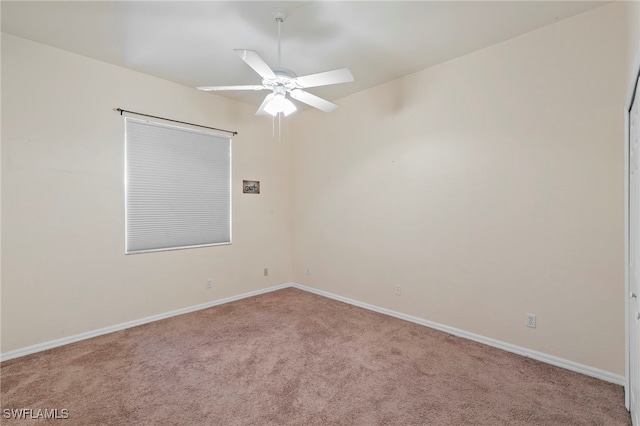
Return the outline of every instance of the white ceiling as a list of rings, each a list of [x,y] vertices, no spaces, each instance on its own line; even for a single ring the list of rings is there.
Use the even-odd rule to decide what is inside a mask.
[[[231,50],[238,48],[256,50],[272,68],[277,65],[277,25],[270,12],[277,7],[286,8],[288,16],[282,28],[282,66],[304,75],[347,66],[355,76],[355,82],[328,87],[309,89],[312,93],[333,101],[345,96],[497,43],[608,3],[591,1],[410,1],[206,1],[3,1],[1,5],[1,31],[189,86],[260,84],[260,78]],[[264,92],[216,92],[221,95],[258,106],[264,96]]]

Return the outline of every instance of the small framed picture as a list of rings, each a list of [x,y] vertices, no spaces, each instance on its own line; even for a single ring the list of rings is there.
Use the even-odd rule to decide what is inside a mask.
[[[258,181],[243,180],[243,193],[256,194],[260,194],[260,182]]]

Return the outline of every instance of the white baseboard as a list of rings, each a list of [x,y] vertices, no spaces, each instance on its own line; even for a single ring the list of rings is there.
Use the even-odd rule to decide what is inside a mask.
[[[286,288],[292,285],[288,283],[238,295],[172,311],[135,320],[87,332],[50,341],[7,352],[0,355],[0,361],[4,361],[50,349],[72,343],[145,324],[156,321],[188,313],[235,301],[254,296]]]
[[[559,367],[619,385],[624,385],[625,381],[624,377],[610,372],[540,352],[486,337],[473,333],[420,318],[344,297],[296,283],[290,283],[290,286],[312,293],[383,314],[442,331],[456,336],[461,337],[503,350],[550,364]]]
[[[139,319],[38,344],[0,354],[0,361],[5,361],[87,339],[168,318],[239,300],[250,297],[291,287],[336,300],[376,312],[435,329],[513,353],[541,361],[556,366],[620,385],[625,385],[625,377],[616,374],[575,362],[479,335],[441,324],[376,306],[296,283],[292,282],[275,286],[201,304]]]

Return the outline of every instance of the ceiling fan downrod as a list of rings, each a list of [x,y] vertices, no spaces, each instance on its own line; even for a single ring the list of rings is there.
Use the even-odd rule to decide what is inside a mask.
[[[287,15],[286,9],[281,8],[277,8],[272,11],[272,15],[275,19],[277,23],[278,39],[278,68],[282,67],[281,66],[281,25],[284,21]]]

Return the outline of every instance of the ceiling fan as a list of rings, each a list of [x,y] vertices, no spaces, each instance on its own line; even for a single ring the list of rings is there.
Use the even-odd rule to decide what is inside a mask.
[[[198,90],[207,91],[238,90],[268,90],[272,92],[267,95],[255,114],[276,116],[281,113],[287,116],[297,110],[296,106],[287,96],[325,112],[330,112],[336,109],[337,105],[302,89],[308,88],[350,82],[354,80],[353,76],[348,67],[299,77],[290,70],[280,67],[281,55],[280,27],[287,15],[285,9],[275,9],[272,14],[278,24],[278,67],[274,68],[269,67],[256,51],[242,49],[234,49],[235,53],[262,77],[262,85],[221,86],[205,86],[197,87]]]

